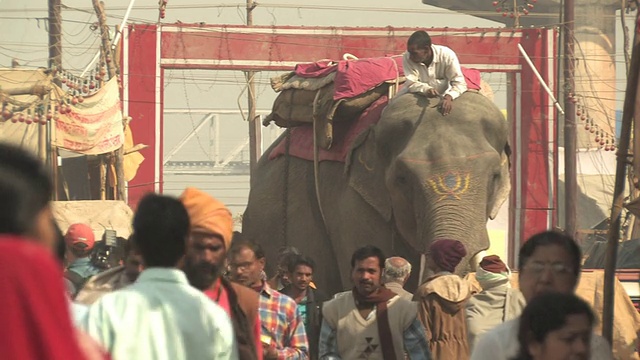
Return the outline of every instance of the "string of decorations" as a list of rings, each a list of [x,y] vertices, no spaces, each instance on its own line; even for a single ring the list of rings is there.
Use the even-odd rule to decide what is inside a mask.
[[[87,76],[83,77],[77,76],[68,71],[54,67],[49,71],[52,77],[53,82],[59,84],[62,91],[56,91],[56,99],[52,101],[50,96],[45,94],[31,94],[34,95],[39,95],[38,99],[30,103],[21,102],[7,96],[1,97],[2,108],[0,115],[0,120],[15,123],[23,123],[27,125],[35,124],[46,125],[48,121],[57,120],[60,115],[65,115],[73,113],[73,107],[83,103],[86,97],[90,97],[96,93],[107,79],[105,63],[111,61],[110,56],[103,57],[103,61],[94,68]]]
[[[159,17],[162,19],[164,19],[166,15],[166,8],[168,1],[169,0],[160,0],[159,3]]]
[[[2,104],[1,119],[4,121],[10,121],[13,123],[23,123],[27,125],[35,124],[46,125],[49,121],[57,119],[59,114],[65,114],[70,112],[70,107],[65,106],[57,107],[50,101],[48,95],[46,98],[38,100],[29,104],[23,104],[8,100],[3,101]]]
[[[615,151],[617,147],[615,140],[615,136],[604,129],[601,129],[599,125],[595,123],[593,119],[589,114],[589,107],[586,106],[585,101],[580,95],[569,93],[568,96],[571,101],[576,105],[576,116],[584,125],[584,129],[594,135],[594,141],[598,148],[607,151]]]
[[[534,4],[537,3],[537,0],[495,0],[492,4],[496,9],[498,13],[502,12],[502,16],[505,17],[509,16],[513,18],[520,15],[528,15],[530,11],[534,8]]]

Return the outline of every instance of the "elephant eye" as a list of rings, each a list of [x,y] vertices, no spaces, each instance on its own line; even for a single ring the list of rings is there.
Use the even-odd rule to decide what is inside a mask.
[[[400,185],[406,185],[407,183],[407,179],[403,176],[397,176],[396,179],[396,183]]]

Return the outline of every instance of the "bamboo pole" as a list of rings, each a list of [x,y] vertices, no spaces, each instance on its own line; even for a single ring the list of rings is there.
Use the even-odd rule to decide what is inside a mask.
[[[612,343],[614,308],[614,290],[618,245],[620,233],[622,208],[623,204],[627,166],[629,162],[629,149],[632,125],[635,113],[640,113],[640,98],[638,98],[640,84],[638,82],[640,70],[640,38],[638,34],[638,21],[640,21],[640,10],[636,19],[636,28],[626,89],[624,104],[620,139],[618,148],[616,174],[607,245],[605,264],[603,317],[603,337]]]
[[[114,57],[113,51],[109,37],[109,30],[106,21],[106,15],[104,7],[104,2],[96,0],[92,0],[94,9],[98,18],[99,27],[101,32],[102,48],[104,54],[108,77],[110,79],[116,76],[115,63],[116,59]],[[114,152],[115,157],[116,179],[117,187],[116,198],[120,200],[126,200],[124,173],[124,150],[122,146]],[[102,160],[101,163],[101,174],[102,176],[102,167],[106,161]],[[103,180],[101,176],[101,182]]]

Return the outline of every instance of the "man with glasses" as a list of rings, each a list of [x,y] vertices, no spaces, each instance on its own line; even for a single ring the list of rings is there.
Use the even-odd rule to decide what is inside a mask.
[[[575,241],[570,237],[561,233],[552,231],[547,231],[532,236],[520,249],[518,262],[519,266],[519,284],[521,292],[527,302],[541,294],[550,292],[567,293],[573,293],[578,283],[581,267],[581,252]],[[517,337],[520,317],[502,324],[481,336],[479,340],[474,347],[471,358],[473,360],[505,360],[515,358],[519,355],[519,343]],[[610,347],[606,341],[600,336],[593,334],[591,341],[590,360],[606,360],[613,359]]]
[[[229,275],[231,280],[251,288],[259,293],[259,314],[262,327],[261,337],[264,359],[308,359],[309,349],[304,323],[295,301],[287,296],[271,288],[262,278],[261,274],[265,266],[265,255],[263,249],[257,244],[246,241],[239,241],[233,243],[229,252]]]

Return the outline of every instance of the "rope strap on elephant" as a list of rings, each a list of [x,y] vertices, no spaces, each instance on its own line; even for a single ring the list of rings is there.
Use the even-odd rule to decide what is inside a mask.
[[[328,237],[330,236],[328,229],[327,224],[326,218],[323,210],[320,193],[319,182],[319,146],[317,140],[317,124],[318,126],[317,117],[317,103],[320,96],[320,91],[319,89],[313,103],[313,133],[314,167],[314,178],[316,198],[318,204],[319,212],[320,212],[325,230]]]
[[[283,188],[283,203],[282,232],[283,246],[288,246],[287,230],[288,220],[288,194],[289,190],[288,186],[289,182],[290,151],[291,137],[291,129],[286,129],[285,148],[285,162]]]

